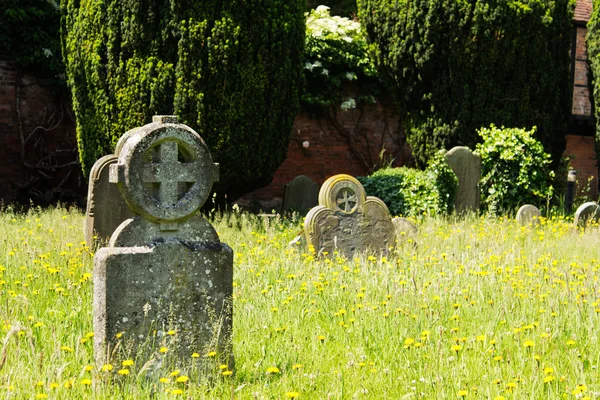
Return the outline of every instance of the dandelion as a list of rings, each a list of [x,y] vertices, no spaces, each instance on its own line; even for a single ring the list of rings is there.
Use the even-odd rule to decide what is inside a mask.
[[[170,382],[171,380],[169,378],[163,377],[159,379],[159,382],[164,383],[165,383],[165,384]]]
[[[293,370],[300,370],[298,369],[302,368],[302,364],[294,364],[292,367]]]
[[[268,367],[266,371],[267,374],[276,374],[280,373],[280,370],[276,367]]]
[[[228,377],[226,376],[231,376],[233,373],[233,371],[229,370],[225,371],[224,372],[223,370],[222,375]]]
[[[200,354],[196,352],[195,352],[190,356],[193,358],[199,358],[200,356]]]
[[[300,395],[300,393],[296,392],[286,392],[286,394],[285,394],[287,398],[294,399],[298,398]]]
[[[160,347],[159,352],[164,354],[165,352],[166,354],[168,352],[168,348],[163,346],[164,347]]]
[[[119,371],[118,369],[118,374],[121,375],[128,375],[130,371],[128,370],[130,369],[120,369]]]
[[[38,399],[44,399],[48,398],[48,395],[44,393],[40,393],[36,394],[35,398]]]
[[[176,382],[181,383],[185,383],[189,381],[189,377],[184,375],[180,375],[182,376],[177,377]]]
[[[524,347],[529,348],[530,348],[534,346],[534,342],[532,340],[528,340],[523,343]]]
[[[451,348],[451,350],[458,352],[463,348],[461,345],[453,345]]]
[[[175,370],[171,372],[170,375],[170,376],[175,377],[179,375],[180,374],[180,370]]]
[[[320,335],[316,338],[321,342],[323,342],[326,338],[324,335]]]
[[[215,357],[217,353],[214,351],[210,351],[212,352],[208,352],[206,355],[206,357]]]
[[[113,369],[113,365],[109,364],[104,364],[101,369],[101,370],[105,372],[112,371]]]
[[[122,366],[126,367],[131,366],[135,365],[134,364],[134,361],[132,359],[128,359],[123,361],[122,362]]]
[[[88,378],[82,379],[80,383],[85,386],[90,386],[92,384],[92,380]]]
[[[171,391],[172,394],[178,396],[176,395],[180,395],[183,394],[183,390],[179,389],[175,389]]]

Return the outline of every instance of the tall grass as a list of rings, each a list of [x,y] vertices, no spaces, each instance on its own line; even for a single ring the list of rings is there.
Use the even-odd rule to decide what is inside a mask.
[[[264,219],[235,211],[210,217],[222,240],[234,249],[234,330],[235,374],[200,382],[176,380],[187,372],[165,371],[161,377],[139,374],[142,364],[116,365],[109,372],[94,364],[92,345],[92,250],[82,242],[83,216],[77,212],[57,209],[17,215],[8,211],[0,215],[0,271],[0,397],[76,399],[101,398],[170,398],[303,399],[491,398],[596,398],[600,392],[598,330],[600,323],[599,265],[600,235],[596,227],[578,231],[563,216],[546,219],[538,226],[521,227],[508,218],[428,219],[421,221],[416,242],[407,242],[386,257],[363,255],[350,261],[338,257],[318,259],[303,246],[287,244],[300,230],[300,224],[276,218]]]

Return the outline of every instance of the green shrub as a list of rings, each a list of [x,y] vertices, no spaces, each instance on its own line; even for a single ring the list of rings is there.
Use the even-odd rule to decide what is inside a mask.
[[[512,210],[523,204],[528,204],[540,205],[553,196],[553,188],[551,184],[554,178],[554,172],[550,170],[550,155],[544,152],[542,144],[534,137],[535,127],[530,131],[514,128],[497,128],[492,124],[489,128],[483,128],[478,131],[483,143],[477,145],[477,151],[480,155],[482,160],[481,199],[483,208],[491,212]]]
[[[307,0],[306,2],[308,10],[316,8],[320,5],[325,4],[331,8],[331,14],[346,17],[351,17],[357,13],[357,7],[356,0],[333,0],[326,2],[319,0]]]
[[[538,127],[536,135],[557,164],[564,150],[566,125],[570,112],[569,53],[572,35],[573,0],[358,0],[359,19],[375,47],[375,61],[382,75],[393,89],[399,102],[408,139],[419,167],[423,167],[438,149],[463,145],[472,148],[480,141],[476,130],[491,123],[507,126]]]
[[[450,168],[444,158],[444,150],[436,154],[428,168],[424,171],[405,167],[380,169],[369,176],[357,178],[363,185],[368,195],[377,197],[386,203],[392,215],[417,216],[424,214],[433,215],[450,213],[453,209],[458,181],[456,176]]]
[[[342,104],[342,108],[355,108],[360,101],[373,102],[379,90],[378,86],[379,82],[375,66],[369,55],[366,37],[359,22],[350,19],[337,16],[331,16],[327,6],[320,6],[308,14],[306,24],[305,59],[304,64],[305,88],[302,98],[303,107],[311,111],[318,113],[330,106]],[[342,84],[352,82],[358,90],[359,98],[343,99]]]
[[[258,0],[232,1],[202,0],[198,1],[170,0],[137,1],[103,0],[88,1],[62,0],[62,44],[77,123],[78,144],[83,169],[87,173],[98,157],[112,152],[120,136],[130,129],[148,123],[154,114],[177,114],[182,122],[196,130],[208,144],[214,160],[221,164],[221,176],[215,190],[229,195],[230,200],[254,188],[268,183],[286,155],[293,121],[298,108],[298,98],[301,81],[305,25],[303,0]]]

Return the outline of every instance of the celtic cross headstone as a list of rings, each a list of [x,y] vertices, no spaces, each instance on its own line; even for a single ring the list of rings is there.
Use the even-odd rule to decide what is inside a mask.
[[[352,176],[341,174],[332,177],[325,181],[319,192],[319,205],[311,209],[306,217],[304,227],[307,244],[312,246],[318,254],[324,254],[333,255],[336,251],[340,254],[350,258],[357,252],[369,251],[379,253],[387,253],[391,247],[396,246],[396,235],[389,211],[384,202],[375,197],[367,196],[362,185]]]
[[[192,354],[204,354],[215,351],[225,364],[232,361],[230,345],[232,318],[231,302],[233,261],[231,247],[221,243],[215,230],[197,211],[208,198],[213,182],[218,179],[218,165],[213,163],[208,149],[201,137],[189,127],[178,123],[175,116],[155,116],[152,123],[128,132],[120,139],[115,152],[119,161],[111,165],[110,178],[117,186],[124,199],[136,216],[123,222],[111,237],[109,246],[98,250],[94,260],[94,310],[95,354],[98,363],[105,363],[115,358],[137,358],[144,362],[153,357],[157,360],[173,356],[176,363],[192,362]]]

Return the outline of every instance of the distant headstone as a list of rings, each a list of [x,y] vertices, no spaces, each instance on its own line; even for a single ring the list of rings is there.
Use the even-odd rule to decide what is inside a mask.
[[[107,241],[119,225],[125,220],[134,216],[133,212],[128,207],[118,190],[117,185],[109,182],[109,166],[117,162],[117,156],[113,154],[99,158],[91,169],[89,177],[88,195],[84,233],[86,244],[91,245],[95,242],[94,237],[95,235],[99,241]]]
[[[318,204],[318,195],[319,189],[318,185],[305,175],[299,175],[289,183],[285,185],[285,191],[283,200],[282,213],[286,213],[294,211],[303,216],[307,214],[309,210]]]
[[[352,176],[342,174],[334,176],[325,181],[319,192],[319,205],[311,209],[305,219],[304,227],[307,245],[312,245],[317,253],[333,255],[335,251],[349,259],[357,252],[367,251],[378,252],[387,252],[391,246],[395,246],[395,229],[387,206],[379,198],[367,196],[361,183]]]
[[[594,202],[586,202],[580,206],[577,210],[575,214],[574,221],[575,226],[579,227],[584,226],[592,222],[600,220],[600,207]]]
[[[407,219],[402,217],[397,217],[392,219],[393,224],[395,229],[395,233],[399,244],[408,242],[410,239],[416,245],[416,238],[418,231],[417,226]]]
[[[541,212],[536,206],[527,204],[519,208],[516,217],[516,221],[521,225],[538,224],[541,216]]]
[[[233,256],[231,248],[220,242],[215,229],[197,212],[207,199],[214,181],[218,180],[218,165],[213,163],[207,145],[194,130],[177,122],[177,117],[155,116],[152,123],[128,132],[117,145],[118,162],[110,167],[110,181],[116,183],[125,200],[136,216],[123,222],[112,235],[109,246],[99,250],[94,259],[94,347],[96,360],[100,365],[109,362],[116,363],[124,357],[137,359],[143,364],[153,356],[160,360],[171,356],[172,365],[183,365],[191,360],[194,353],[203,355],[215,350],[218,362],[231,364],[232,296]]]
[[[481,159],[479,155],[473,152],[467,147],[458,146],[453,148],[445,154],[446,159],[450,167],[458,178],[458,187],[455,202],[455,209],[457,213],[472,212],[477,212],[479,209],[480,195],[479,183],[481,178]]]

